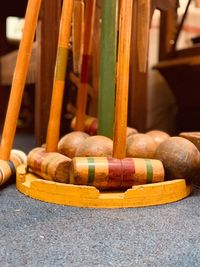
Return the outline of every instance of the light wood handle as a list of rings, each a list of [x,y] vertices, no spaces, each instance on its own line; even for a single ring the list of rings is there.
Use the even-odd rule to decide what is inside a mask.
[[[81,63],[83,51],[83,46],[84,26],[84,8],[85,6],[83,1],[81,0],[75,0],[74,5],[73,15],[72,20],[73,21],[72,26],[72,39],[73,59],[73,72],[79,75],[81,70]]]
[[[0,148],[0,158],[4,160],[9,160],[11,149],[13,145],[14,138],[16,130],[17,124],[24,88],[28,70],[30,59],[33,42],[37,23],[40,8],[41,4],[41,0],[29,0],[27,7],[25,18],[25,23],[23,31],[23,35],[20,44],[14,73],[12,83],[10,96],[3,130]]]
[[[151,15],[151,0],[138,0],[137,7],[137,48],[138,52],[139,70],[141,72],[146,72],[147,68],[148,56],[149,38],[149,34]]]
[[[60,126],[61,114],[63,98],[65,82],[66,71],[67,67],[68,47],[70,35],[73,4],[73,0],[64,0],[63,3],[61,18],[59,34],[58,46],[57,53],[55,70],[54,77],[52,96],[50,112],[50,116],[48,126],[46,144],[46,152],[53,152],[57,151],[57,147],[59,138],[60,130]]]
[[[116,93],[115,114],[115,118],[113,148],[113,157],[121,159],[125,158],[126,152],[126,138],[127,116],[128,97],[129,75],[130,53],[131,30],[132,20],[132,6],[133,0],[121,0],[120,14],[119,35],[118,59],[117,74],[117,88]]]
[[[84,122],[86,109],[87,99],[87,84],[89,77],[89,66],[92,48],[92,42],[93,32],[94,20],[95,12],[96,0],[87,0],[86,3],[86,17],[85,22],[84,41],[83,54],[81,71],[79,89],[78,87],[77,104],[76,103],[77,108],[76,121],[75,130],[82,131],[84,131]]]

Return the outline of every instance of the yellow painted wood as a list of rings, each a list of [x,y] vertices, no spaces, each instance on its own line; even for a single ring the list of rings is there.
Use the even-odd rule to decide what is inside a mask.
[[[46,202],[64,205],[81,207],[104,208],[118,208],[141,207],[157,205],[169,203],[180,200],[188,196],[191,192],[191,186],[186,186],[185,180],[181,179],[146,185],[136,186],[124,192],[99,192],[95,187],[89,186],[79,186],[59,183],[43,180],[30,173],[26,173],[26,165],[22,165],[17,168],[17,189],[24,194],[38,200],[44,201]]]

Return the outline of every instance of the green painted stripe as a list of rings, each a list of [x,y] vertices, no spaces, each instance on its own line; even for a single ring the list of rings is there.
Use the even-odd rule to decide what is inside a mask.
[[[118,4],[118,0],[102,0],[102,19],[101,32],[100,55],[100,68],[99,91],[98,116],[98,134],[113,138],[114,113],[115,95],[116,73],[116,66],[117,34]]]
[[[150,183],[154,182],[153,181],[153,168],[151,160],[145,159],[146,166],[147,172],[147,184]]]
[[[90,157],[87,158],[88,164],[88,185],[93,185],[93,184],[95,177],[95,165],[94,158]]]
[[[68,50],[67,48],[59,47],[57,53],[56,63],[55,72],[55,80],[64,81],[65,79],[66,72],[67,66],[67,62]]]

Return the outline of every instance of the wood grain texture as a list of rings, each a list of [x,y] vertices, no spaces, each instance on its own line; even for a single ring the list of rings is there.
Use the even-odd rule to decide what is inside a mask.
[[[147,110],[147,73],[143,73],[139,71],[139,62],[137,44],[137,27],[138,22],[137,17],[138,16],[137,9],[137,1],[133,1],[133,12],[131,40],[131,44],[130,67],[130,80],[129,99],[128,120],[128,124],[133,127],[137,129],[138,131],[143,132],[146,130]]]
[[[187,186],[185,180],[183,179],[151,184],[135,186],[126,191],[112,192],[101,192],[92,186],[78,186],[67,184],[60,184],[55,182],[47,181],[40,179],[35,175],[26,172],[24,164],[17,169],[17,189],[24,194],[38,200],[62,205],[83,207],[104,208],[117,208],[140,207],[158,205],[169,203],[180,200],[186,197],[191,193],[192,189],[190,185]]]
[[[69,179],[69,168],[71,160],[71,159],[59,153],[55,152],[50,152],[46,153],[45,149],[40,147],[37,147],[30,151],[27,158],[27,162],[28,170],[31,172],[35,173],[41,177],[47,180],[49,180],[64,183],[68,183]]]
[[[29,0],[26,12],[25,18],[25,22],[22,39],[20,45],[12,83],[11,92],[8,105],[1,142],[0,149],[0,158],[4,160],[8,160],[10,156],[10,152],[13,145],[14,138],[17,124],[17,121],[21,104],[22,98],[23,93],[28,70],[33,42],[39,13],[41,2],[41,0]]]
[[[59,34],[58,46],[54,77],[52,97],[51,104],[50,114],[47,133],[46,146],[46,151],[49,152],[57,151],[57,146],[59,138],[60,132],[60,126],[61,114],[63,99],[64,90],[65,82],[65,78],[67,66],[67,54],[69,40],[70,36],[71,24],[73,5],[73,0],[64,0],[63,3],[61,18]]]
[[[89,66],[92,48],[92,45],[93,29],[95,12],[96,0],[87,0],[86,5],[85,26],[84,36],[83,55],[81,71],[79,88],[78,89],[77,102],[76,107],[77,105],[77,112],[76,116],[77,116],[75,129],[79,131],[84,131],[84,121],[86,109],[87,99],[87,84],[89,77]]]
[[[98,122],[99,120],[98,129],[98,134],[113,138],[114,113],[115,99],[116,70],[116,53],[117,45],[118,7],[118,0],[104,0],[102,7],[102,24],[101,35],[100,69],[99,90],[98,113]]]
[[[84,26],[84,11],[85,5],[83,1],[81,0],[75,0],[74,3],[74,7],[72,21],[73,21],[72,26],[72,39],[73,59],[73,69],[74,73],[79,74],[80,74],[81,68],[81,63],[83,50],[83,46]]]
[[[70,183],[78,185],[90,185],[94,186],[98,189],[105,190],[118,190],[131,188],[134,185],[140,185],[148,183],[154,183],[164,181],[164,168],[162,162],[157,160],[133,158],[116,159],[111,157],[74,157],[72,160],[72,164],[70,174]]]
[[[128,99],[129,74],[130,52],[131,31],[132,19],[132,0],[129,1],[125,0],[121,1],[120,13],[119,36],[118,56],[117,75],[117,87],[116,94],[115,113],[114,136],[113,153],[113,157],[121,159],[125,158],[126,142],[127,113]]]
[[[139,71],[142,72],[146,72],[147,68],[148,56],[149,38],[149,34],[151,15],[151,0],[139,0],[137,6],[137,15],[138,13],[137,20],[138,18],[137,25],[137,45],[139,61]]]

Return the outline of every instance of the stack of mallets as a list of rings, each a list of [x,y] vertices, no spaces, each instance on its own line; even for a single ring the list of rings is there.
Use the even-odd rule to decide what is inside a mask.
[[[113,157],[75,157],[72,160],[56,152],[58,143],[60,118],[62,99],[61,93],[63,89],[57,88],[57,84],[63,88],[64,82],[67,56],[65,56],[65,60],[59,58],[61,53],[67,55],[67,48],[69,35],[70,23],[72,11],[72,0],[64,0],[63,6],[56,67],[53,92],[52,101],[47,139],[46,148],[37,148],[30,152],[28,156],[28,165],[31,171],[46,179],[82,185],[93,185],[100,189],[124,189],[129,188],[136,184],[141,184],[153,182],[159,182],[164,180],[164,169],[162,163],[158,160],[125,158],[126,142],[127,114],[129,73],[130,47],[132,16],[132,1],[122,0],[120,2],[119,36],[118,51],[117,74],[117,85],[115,105],[114,140],[113,153]],[[94,10],[95,0],[86,0],[86,6],[90,11]],[[66,43],[61,42],[64,33]],[[81,81],[84,83],[84,79]]]
[[[1,140],[0,151],[0,185],[4,184],[14,173],[15,175],[16,167],[26,162],[26,156],[23,152],[16,150],[11,150],[12,148],[16,130],[17,122],[19,114],[22,98],[24,88],[31,54],[32,46],[40,8],[41,0],[29,0],[26,12],[25,18],[25,22],[22,39],[20,43],[15,70],[14,72],[11,90],[3,131]]]

